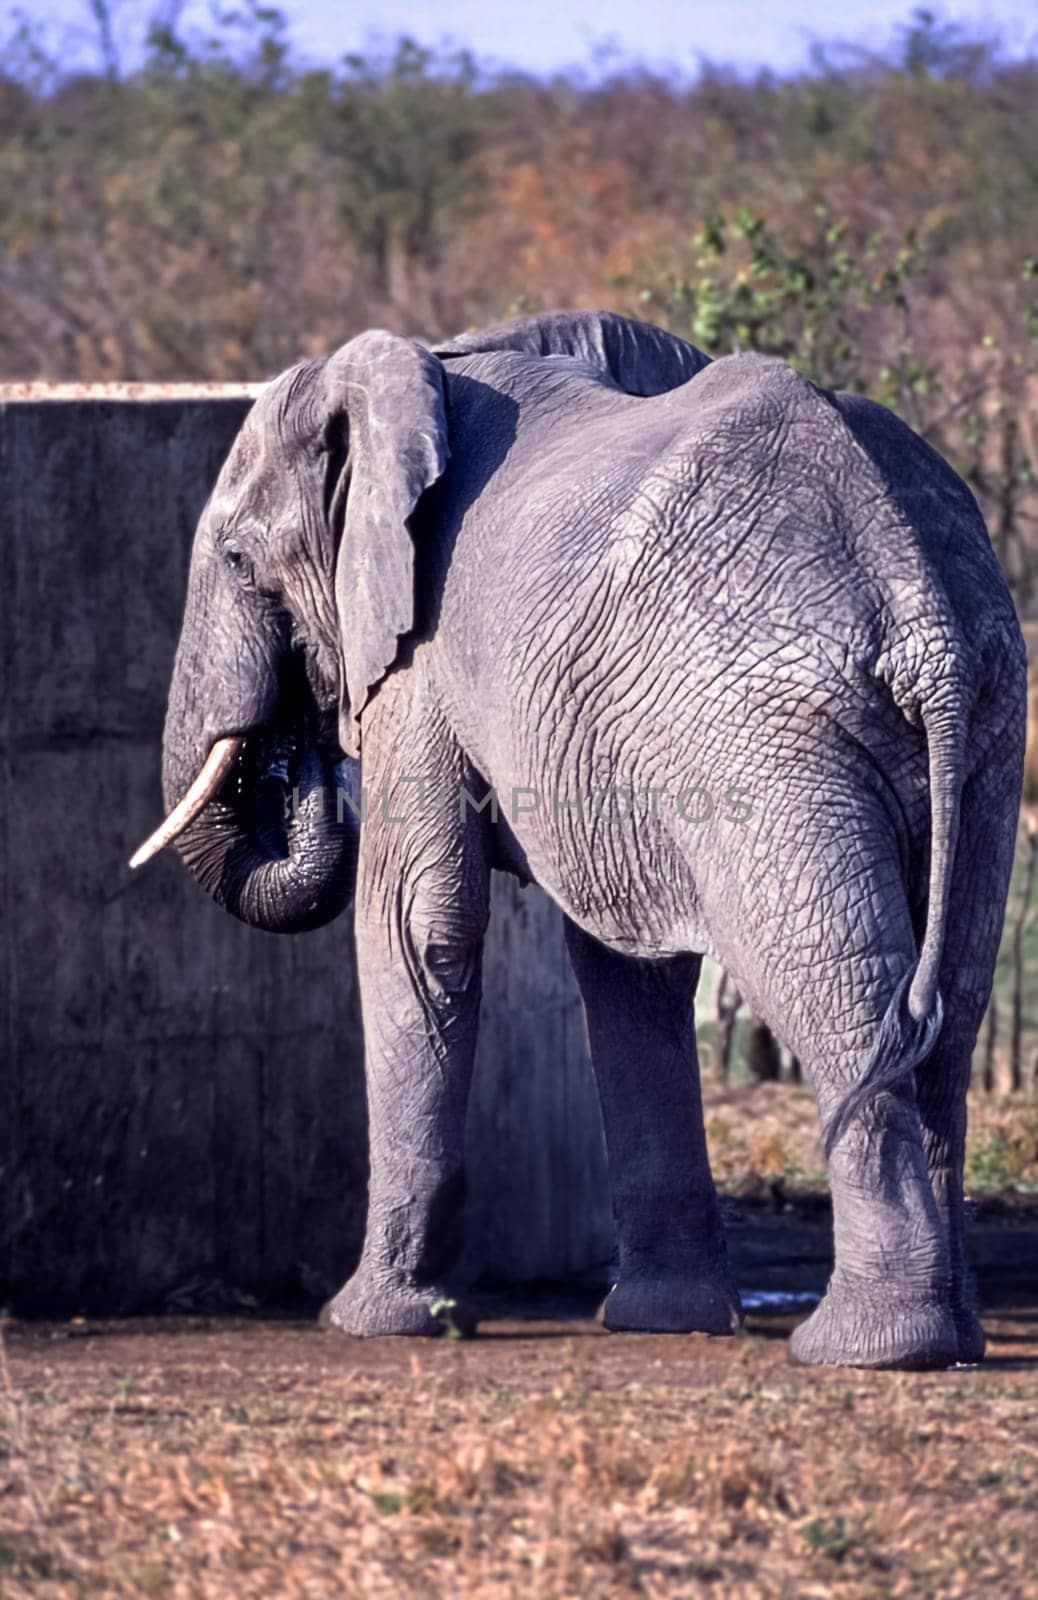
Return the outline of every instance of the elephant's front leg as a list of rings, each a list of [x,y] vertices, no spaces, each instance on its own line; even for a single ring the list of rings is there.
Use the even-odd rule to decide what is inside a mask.
[[[476,1041],[480,995],[482,944],[488,917],[488,866],[476,822],[464,828],[441,821],[436,830],[380,830],[374,820],[367,825],[358,881],[356,937],[363,1008],[370,1161],[367,1229],[361,1260],[354,1275],[326,1309],[326,1321],[351,1335],[434,1335],[467,1321],[464,1309],[456,1304],[447,1319],[433,1308],[448,1296],[447,1279],[459,1256],[465,1195],[464,1130]]]
[[[645,962],[612,952],[568,922],[567,939],[586,1008],[593,1065],[602,1109],[619,1252],[618,1279],[604,1306],[604,1326],[615,1331],[731,1333],[742,1319],[738,1293],[730,1274],[717,1198],[709,1166],[703,1121],[692,1001],[701,963],[697,956]]]

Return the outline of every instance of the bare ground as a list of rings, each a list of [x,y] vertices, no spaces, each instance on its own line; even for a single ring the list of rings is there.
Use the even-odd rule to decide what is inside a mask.
[[[799,1370],[785,1360],[790,1317],[752,1317],[736,1339],[605,1335],[593,1320],[488,1321],[475,1342],[351,1341],[302,1321],[170,1318],[121,1323],[8,1324],[0,1438],[0,1591],[7,1600],[28,1596],[340,1597],[365,1596],[608,1597],[993,1596],[1005,1600],[1038,1595],[1038,1307],[1009,1269],[988,1284],[1019,1300],[987,1315],[992,1351],[984,1368],[928,1375]],[[741,1279],[775,1257],[766,1233],[793,1226],[801,1281],[817,1280],[819,1222],[762,1213],[735,1226]],[[1007,1267],[1034,1250],[1036,1227],[990,1221],[1009,1236]]]
[[[787,1363],[785,1341],[795,1316],[751,1314],[739,1338],[606,1336],[593,1319],[594,1295],[532,1287],[523,1299],[488,1295],[475,1342],[349,1341],[306,1320],[177,1316],[131,1322],[7,1323],[0,1380],[0,1596],[47,1597],[166,1595],[200,1600],[448,1595],[560,1600],[621,1596],[797,1597],[1038,1597],[1038,1116],[1032,1103],[974,1103],[969,1172],[975,1198],[970,1240],[991,1347],[984,1368],[920,1375],[798,1370]],[[830,1270],[830,1229],[809,1094],[788,1086],[708,1087],[712,1159],[726,1195],[733,1267],[743,1291],[817,1296]]]

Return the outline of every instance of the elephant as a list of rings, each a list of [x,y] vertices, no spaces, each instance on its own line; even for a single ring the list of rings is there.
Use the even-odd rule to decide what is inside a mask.
[[[794,1362],[931,1369],[980,1361],[985,1347],[965,1255],[962,1177],[971,1049],[989,996],[1014,851],[1025,731],[1025,653],[1013,605],[973,496],[948,464],[890,411],[861,395],[818,388],[788,363],[747,352],[711,359],[675,335],[611,312],[531,316],[432,345],[376,329],[277,377],[250,410],[198,525],[165,726],[162,775],[169,816],[134,861],[174,841],[191,874],[231,913],[275,932],[314,928],[354,902],[371,1151],[367,1230],[359,1266],[326,1309],[330,1326],[358,1336],[442,1332],[441,1298],[453,1293],[456,1321],[473,1320],[455,1280],[464,1192],[463,1128],[474,1055],[491,870],[538,883],[560,907],[583,1003],[603,1120],[619,1265],[601,1316],[608,1329],[728,1334],[741,1319],[705,1143],[692,1002],[704,956],[725,967],[752,1009],[797,1055],[816,1098],[832,1194],[834,1265],[825,1296],[789,1342]]]

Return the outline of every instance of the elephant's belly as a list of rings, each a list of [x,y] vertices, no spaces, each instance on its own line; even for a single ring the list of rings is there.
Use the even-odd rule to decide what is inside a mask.
[[[570,816],[554,819],[520,819],[510,825],[510,860],[501,863],[538,883],[576,924],[607,946],[629,955],[651,958],[687,952],[710,953],[711,945],[695,882],[694,863],[678,857],[664,833],[643,828],[636,817],[607,819]]]

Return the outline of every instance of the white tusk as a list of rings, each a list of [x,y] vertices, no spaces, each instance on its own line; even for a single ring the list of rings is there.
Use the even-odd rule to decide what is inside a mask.
[[[131,868],[139,868],[177,838],[213,797],[222,784],[245,742],[244,737],[223,737],[215,741],[200,772],[186,793],[160,826],[139,848],[128,863]]]

